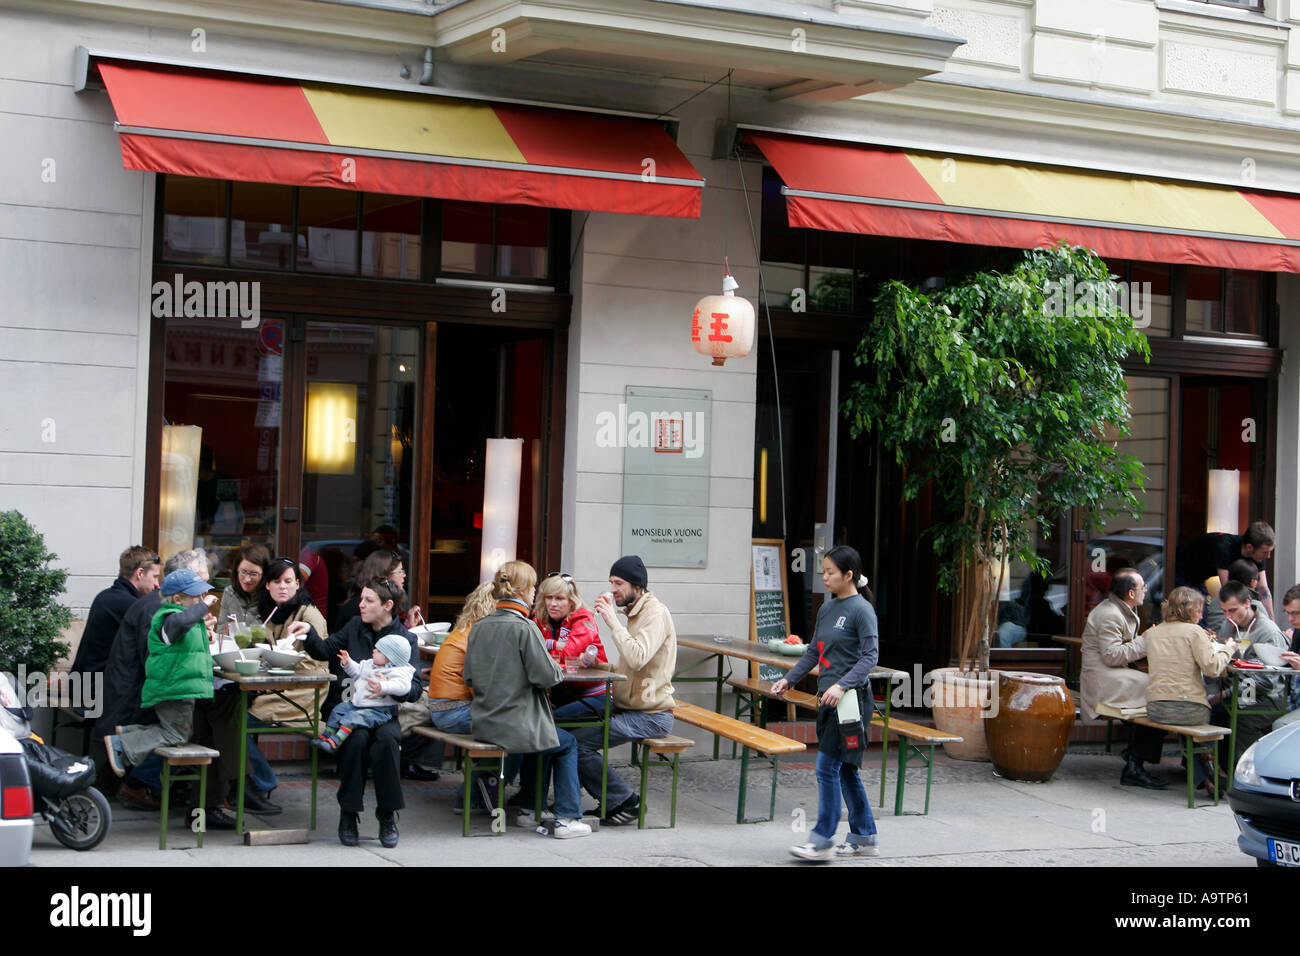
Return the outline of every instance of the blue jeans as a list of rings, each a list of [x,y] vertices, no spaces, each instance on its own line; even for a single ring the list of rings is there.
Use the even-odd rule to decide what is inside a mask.
[[[673,716],[671,711],[651,713],[641,711],[616,709],[611,713],[609,739],[610,747],[633,740],[660,737],[670,733],[673,726]],[[572,733],[578,744],[578,774],[584,789],[599,800],[601,790],[603,761],[602,756],[603,731],[601,727],[576,728]],[[636,796],[630,786],[612,771],[608,774],[607,805],[600,808],[604,815]],[[565,719],[560,715],[572,708],[585,706],[585,701],[576,701],[559,709],[556,713],[557,719]],[[600,713],[604,714],[602,701]]]
[[[430,712],[430,717],[435,728],[446,733],[469,734],[472,728],[470,703],[466,701],[463,706],[444,711]]]
[[[544,758],[554,771],[555,811],[557,818],[568,820],[582,819],[580,803],[578,744],[574,735],[563,729],[557,728],[558,746],[530,756]],[[535,765],[531,773],[526,769],[521,776],[520,808],[532,811],[536,801],[535,787],[536,783]]]
[[[139,763],[129,768],[127,779],[143,785],[154,791],[161,791],[161,780],[162,758],[155,754],[151,754]]]
[[[385,707],[375,707],[359,708],[348,702],[341,702],[331,712],[327,725],[334,730],[346,725],[350,728],[361,727],[374,728],[395,718],[395,708]]]
[[[248,760],[247,775],[254,788],[261,793],[268,793],[278,787],[278,779],[266,758],[256,744],[256,737],[250,734],[248,748]],[[248,727],[267,726],[267,725],[250,714],[248,718]]]
[[[875,845],[877,838],[874,820],[858,768],[819,751],[815,765],[815,773],[818,783],[818,812],[817,823],[813,829],[813,844],[821,848],[833,845],[840,818],[841,792],[849,811],[850,833],[846,841],[852,845]]]

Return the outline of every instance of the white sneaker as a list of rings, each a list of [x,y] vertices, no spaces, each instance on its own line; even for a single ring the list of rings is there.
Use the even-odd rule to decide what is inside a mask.
[[[592,833],[591,827],[580,820],[574,820],[556,819],[553,836],[558,839],[567,839],[587,836]]]
[[[879,852],[878,846],[874,845],[857,845],[846,842],[834,847],[833,853],[836,858],[859,857],[877,856]]]
[[[522,828],[535,828],[540,825],[532,810],[520,810],[515,817],[515,825]],[[541,816],[541,822],[543,823],[555,820],[554,813],[549,810],[543,810]]]
[[[790,852],[797,858],[813,861],[828,861],[832,859],[835,851],[832,846],[820,848],[810,842],[791,847]]]

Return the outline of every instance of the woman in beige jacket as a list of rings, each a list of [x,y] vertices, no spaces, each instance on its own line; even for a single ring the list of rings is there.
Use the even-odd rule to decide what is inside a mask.
[[[272,560],[267,566],[260,609],[261,619],[271,618],[267,621],[268,637],[272,645],[285,636],[289,625],[299,621],[308,623],[323,640],[329,633],[322,613],[315,607],[303,586],[302,573],[296,561],[282,557]],[[250,716],[267,723],[305,724],[310,722],[303,712],[311,713],[316,695],[312,688],[282,691],[283,697],[275,693],[259,695],[249,709]],[[295,667],[295,674],[329,674],[328,662],[316,660],[305,654]],[[295,641],[294,649],[302,652],[302,641]]]
[[[1184,726],[1208,724],[1212,712],[1201,676],[1216,677],[1223,674],[1238,646],[1234,640],[1220,645],[1212,639],[1209,632],[1198,625],[1204,606],[1204,595],[1190,587],[1176,587],[1162,604],[1164,622],[1144,632],[1149,677],[1146,690],[1148,718],[1159,723]],[[1209,780],[1197,767],[1198,786]]]

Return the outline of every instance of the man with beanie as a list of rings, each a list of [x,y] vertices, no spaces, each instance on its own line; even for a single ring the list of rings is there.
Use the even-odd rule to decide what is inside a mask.
[[[328,752],[335,752],[356,726],[374,728],[396,717],[398,700],[410,692],[414,669],[409,663],[410,651],[409,640],[390,633],[378,640],[370,661],[353,661],[346,650],[339,650],[339,662],[351,683],[350,694],[345,689],[344,700],[331,711],[326,728],[311,745]]]
[[[603,594],[596,599],[593,609],[604,618],[610,632],[606,646],[616,647],[620,659],[617,666],[629,676],[614,685],[609,732],[609,745],[666,735],[672,731],[674,699],[671,679],[676,667],[676,633],[670,612],[655,596],[647,591],[648,578],[645,566],[639,555],[621,556],[610,569],[611,601]],[[578,742],[578,767],[581,784],[592,796],[600,796],[601,785],[603,733],[601,727],[575,729],[573,733]],[[638,819],[639,796],[615,773],[608,774],[606,806],[601,806],[602,822],[608,825],[625,825]],[[615,607],[627,615],[626,627],[620,621]]]

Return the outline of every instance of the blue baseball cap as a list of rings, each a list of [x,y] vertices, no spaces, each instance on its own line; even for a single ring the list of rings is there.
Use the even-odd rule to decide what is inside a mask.
[[[212,586],[201,578],[195,571],[189,568],[181,568],[166,575],[159,590],[163,594],[185,594],[193,596],[201,595],[213,590]]]

